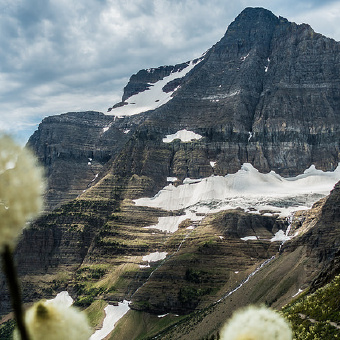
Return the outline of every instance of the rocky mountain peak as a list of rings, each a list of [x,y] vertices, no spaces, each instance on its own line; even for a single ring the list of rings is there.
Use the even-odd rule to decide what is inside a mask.
[[[148,313],[185,313],[217,305],[212,323],[204,322],[204,328],[186,327],[198,335],[171,337],[181,339],[211,338],[211,331],[217,331],[227,315],[237,307],[251,303],[265,303],[276,308],[291,300],[302,289],[308,288],[312,281],[322,284],[339,272],[340,188],[339,183],[327,199],[326,183],[334,184],[339,178],[340,147],[340,44],[315,32],[307,25],[297,25],[262,8],[246,8],[230,25],[224,37],[200,58],[173,66],[164,66],[142,70],[133,75],[124,90],[122,101],[112,107],[107,115],[96,112],[70,113],[45,118],[28,142],[46,168],[49,182],[47,197],[48,207],[51,211],[25,230],[17,252],[20,274],[25,277],[24,286],[25,303],[40,297],[49,298],[62,289],[75,295],[78,306],[93,308],[100,301],[111,303],[125,299],[132,301],[130,307]],[[309,206],[323,196],[310,211],[297,213],[287,219],[279,215],[289,208]],[[4,289],[0,289],[0,315],[9,312],[9,301]],[[124,339],[140,338],[135,334],[125,334]],[[322,187],[322,192],[315,192],[313,182],[317,188]],[[139,326],[129,328],[142,332]],[[0,287],[5,287],[1,276]]]
[[[227,43],[238,41],[240,48],[248,46],[252,46],[254,42],[261,43],[265,43],[271,36],[277,25],[279,25],[282,21],[271,12],[269,10],[262,8],[253,8],[249,7],[244,9],[229,26],[225,35],[220,42]]]

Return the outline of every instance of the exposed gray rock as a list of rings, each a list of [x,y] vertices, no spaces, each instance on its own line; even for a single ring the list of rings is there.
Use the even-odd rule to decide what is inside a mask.
[[[154,194],[165,185],[167,176],[177,177],[179,182],[186,177],[197,178],[236,172],[245,161],[251,163],[261,172],[274,170],[282,175],[297,175],[313,164],[324,170],[333,170],[339,162],[340,96],[340,63],[339,43],[314,32],[308,25],[296,25],[261,8],[246,8],[229,27],[224,37],[206,53],[202,60],[184,77],[167,84],[162,90],[166,92],[178,88],[169,102],[155,110],[129,117],[119,118],[95,112],[70,113],[45,119],[28,142],[46,168],[49,181],[48,209],[80,195],[83,199],[64,206],[47,217],[26,233],[17,254],[20,263],[24,264],[22,274],[29,273],[31,264],[37,274],[53,272],[53,266],[81,265],[84,261],[88,263],[113,262],[117,254],[121,255],[118,261],[132,261],[136,265],[136,257],[165,246],[172,253],[178,249],[182,237],[165,240],[168,235],[150,233],[142,228],[153,223],[167,212],[147,209],[138,211],[128,199]],[[240,212],[224,213],[216,225],[202,224],[199,235],[188,239],[181,251],[184,259],[173,257],[169,263],[173,268],[174,280],[190,281],[193,287],[197,284],[188,268],[197,264],[196,259],[205,259],[208,254],[219,259],[225,278],[215,273],[214,280],[226,282],[228,271],[241,268],[250,272],[254,265],[278,250],[268,241],[258,245],[250,251],[248,245],[239,239],[255,226],[262,225],[255,234],[272,235],[283,223],[274,218],[250,216]],[[324,204],[325,223],[318,222],[313,230],[285,245],[283,251],[292,254],[297,249],[308,258],[308,278],[300,281],[306,284],[317,275],[316,271],[329,266],[338,269],[336,258],[338,246],[337,218],[338,196],[333,192],[329,202]],[[131,96],[147,89],[149,83],[154,83],[188,64],[141,71],[132,77],[124,92],[120,107]],[[149,292],[146,285],[138,293],[152,298],[153,312],[163,306],[164,293],[158,289],[165,283],[174,287],[166,271],[159,270],[149,284],[154,285]],[[201,139],[185,143],[178,140],[164,144],[163,138],[182,129],[190,130],[202,135]],[[174,291],[167,302],[170,308],[181,310],[196,308],[185,304],[188,300],[184,293]],[[125,277],[135,289],[140,282],[133,272]],[[220,232],[234,240],[232,246],[219,238]],[[26,250],[38,245],[31,258],[25,258]],[[211,263],[203,263],[200,273],[203,278]],[[124,296],[123,287],[114,287],[116,296]],[[138,308],[146,310],[142,296]],[[181,277],[176,277],[179,273],[177,264],[181,264]],[[1,311],[9,309],[8,299]],[[192,255],[192,262],[186,260],[186,254]],[[328,230],[334,241],[329,242]],[[240,262],[233,268],[236,257]],[[210,164],[211,160],[217,163],[213,168]],[[285,295],[291,286],[287,283]],[[238,256],[244,249],[244,257]],[[35,298],[32,293],[27,300]],[[124,257],[133,255],[133,260]],[[195,294],[200,296],[198,287]],[[312,255],[311,263],[307,255]],[[46,221],[51,224],[45,228]]]

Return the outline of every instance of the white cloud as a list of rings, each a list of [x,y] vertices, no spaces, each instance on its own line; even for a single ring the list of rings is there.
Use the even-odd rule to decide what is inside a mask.
[[[52,0],[4,0],[0,6],[0,43],[2,47],[0,51],[0,128],[12,131],[25,129],[45,116],[79,109],[104,111],[118,101],[129,77],[140,69],[179,63],[198,57],[222,37],[231,21],[247,6],[261,6],[272,10],[274,14],[284,16],[291,20],[310,23],[317,31],[340,40],[340,30],[337,23],[340,16],[339,1],[327,1],[259,0],[232,0],[227,2],[223,0],[204,1],[200,0]]]

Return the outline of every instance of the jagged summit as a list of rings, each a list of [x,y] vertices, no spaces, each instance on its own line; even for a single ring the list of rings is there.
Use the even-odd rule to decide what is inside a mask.
[[[86,174],[86,182],[91,185],[97,182],[92,180],[102,169],[111,167],[106,162],[124,161],[125,175],[141,175],[152,179],[147,191],[156,192],[164,183],[166,177],[176,177],[181,180],[187,177],[198,178],[213,175],[224,175],[238,171],[243,163],[250,163],[262,173],[273,170],[283,176],[293,176],[303,172],[313,164],[321,170],[334,170],[340,160],[339,136],[340,128],[340,44],[315,32],[307,24],[297,25],[262,8],[246,8],[229,26],[223,38],[213,46],[200,58],[173,66],[164,66],[140,71],[133,75],[124,90],[122,102],[113,106],[105,119],[100,118],[105,126],[90,123],[82,128],[70,124],[64,115],[53,122],[45,119],[31,140],[43,163],[48,164],[50,175],[57,191],[62,187],[74,195],[80,194],[77,177]],[[183,129],[200,134],[202,139],[190,145],[180,144],[175,148],[162,142],[166,135],[174,134]],[[63,169],[74,169],[74,164],[67,165],[68,159],[72,161],[82,157],[82,171],[77,164],[77,176]],[[87,165],[92,154],[99,155],[91,164],[98,164],[97,168],[90,170]],[[62,186],[53,174],[68,177]],[[125,152],[136,153],[136,158],[124,157]],[[52,142],[50,133],[52,126],[54,130]],[[210,165],[211,161],[215,162],[214,169]],[[60,121],[60,130],[55,122]],[[75,143],[69,142],[71,135]]]
[[[243,10],[235,19],[229,26],[224,37],[223,37],[221,41],[226,42],[230,39],[232,40],[234,39],[238,40],[241,44],[251,45],[256,40],[264,40],[274,31],[276,26],[280,24],[281,20],[270,11],[266,9],[262,8],[256,8],[248,7]]]

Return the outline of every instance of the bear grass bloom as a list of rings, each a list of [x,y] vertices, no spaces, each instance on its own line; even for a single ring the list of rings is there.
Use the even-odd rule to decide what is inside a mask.
[[[1,136],[0,139],[0,254],[6,245],[14,247],[17,239],[28,220],[34,217],[41,211],[43,204],[42,196],[44,189],[43,172],[41,168],[37,166],[36,160],[32,153],[27,148],[23,148],[15,143],[9,136]]]
[[[221,339],[224,340],[292,340],[293,336],[292,331],[287,321],[278,313],[265,307],[260,307],[250,306],[235,312],[232,317],[222,329],[221,334]]]
[[[45,300],[41,300],[33,305],[25,314],[25,323],[30,340],[88,340],[92,333],[85,314],[74,307],[68,307],[67,305],[57,302],[52,302]],[[20,340],[21,338],[16,329],[13,335],[13,340]]]

